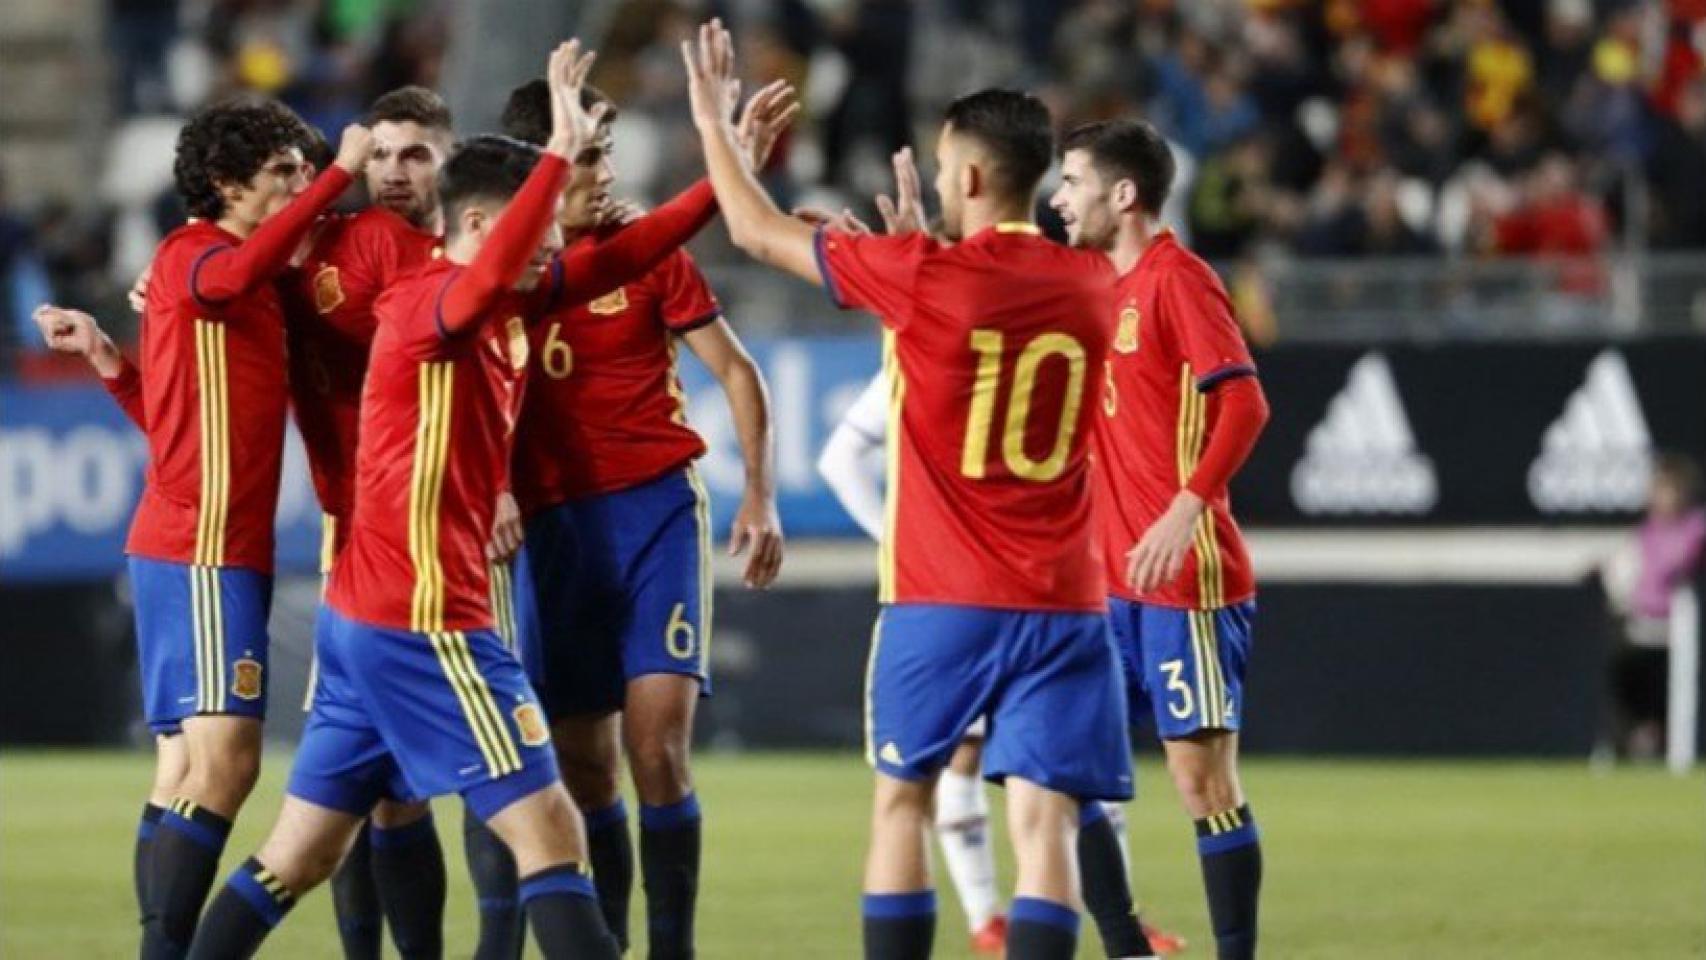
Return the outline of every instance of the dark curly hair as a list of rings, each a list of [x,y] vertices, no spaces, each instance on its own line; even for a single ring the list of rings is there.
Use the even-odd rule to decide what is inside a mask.
[[[278,101],[252,95],[239,95],[210,104],[196,113],[182,128],[177,141],[174,174],[176,188],[189,216],[214,220],[223,215],[225,204],[217,185],[225,183],[248,183],[276,154],[291,148],[301,148],[313,141],[311,129],[296,113]]]

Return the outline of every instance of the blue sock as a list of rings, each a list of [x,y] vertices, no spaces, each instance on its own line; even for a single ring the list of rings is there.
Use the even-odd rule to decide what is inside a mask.
[[[250,858],[233,872],[202,918],[188,955],[193,960],[210,960],[253,956],[265,938],[281,921],[294,904],[295,898],[290,890],[255,858]]]
[[[1126,957],[1149,956],[1152,952],[1135,905],[1116,827],[1106,807],[1101,802],[1089,801],[1082,804],[1077,845],[1080,883],[1087,912],[1094,920],[1105,950],[1109,956]]]
[[[629,946],[629,913],[635,866],[635,856],[629,832],[629,815],[623,800],[619,797],[611,806],[584,813],[588,838],[589,858],[602,911],[609,929],[624,950]]]
[[[937,909],[935,891],[928,889],[909,893],[865,894],[862,899],[864,954],[865,960],[922,960],[929,957],[934,937]]]
[[[380,903],[398,951],[404,957],[440,956],[443,952],[443,921],[447,889],[447,880],[443,853],[433,818],[430,813],[404,826],[389,829],[372,826],[370,832],[372,867]]]
[[[166,809],[151,803],[146,803],[138,823],[138,828],[133,854],[133,885],[141,920],[145,925],[151,912],[151,899],[149,891],[149,884],[154,838],[159,822]]]
[[[702,813],[695,793],[689,792],[682,800],[665,806],[640,805],[640,855],[643,880],[647,897],[647,922],[650,957],[654,960],[669,960],[693,956],[695,909],[702,845]]]
[[[1007,945],[1007,956],[1012,960],[1070,960],[1075,955],[1080,921],[1077,911],[1066,905],[1038,898],[1016,897],[1010,906]]]
[[[225,846],[232,822],[186,798],[175,799],[160,819],[154,835],[148,887],[152,910],[144,929],[144,954],[151,957],[181,954],[193,937],[201,911],[216,877],[219,860]]]
[[[548,957],[569,956],[591,960],[615,960],[619,955],[619,948],[604,924],[592,879],[579,864],[571,863],[548,869],[520,879],[519,892],[530,924],[542,953]]]
[[[1247,803],[1235,809],[1219,812],[1195,821],[1197,843],[1212,924],[1216,937],[1218,956],[1224,960],[1238,960],[1255,955],[1259,896],[1262,871],[1260,836],[1249,807]]]
[[[473,960],[515,960],[522,955],[524,934],[523,911],[519,899],[516,863],[509,849],[469,807],[464,806],[464,849],[469,872],[476,892],[479,910],[479,936]]]

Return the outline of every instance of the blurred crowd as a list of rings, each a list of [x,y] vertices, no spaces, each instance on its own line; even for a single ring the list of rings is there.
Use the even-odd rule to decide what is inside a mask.
[[[1182,174],[1168,217],[1203,254],[1222,264],[1252,263],[1258,255],[1345,257],[1450,255],[1570,258],[1614,249],[1706,249],[1706,193],[1695,185],[1706,164],[1706,0],[630,0],[582,5],[602,55],[595,81],[616,97],[633,131],[624,186],[640,199],[655,199],[694,176],[699,156],[685,115],[677,43],[697,21],[714,12],[733,22],[752,83],[785,76],[799,85],[807,117],[770,172],[775,189],[803,202],[863,205],[889,182],[888,153],[908,141],[925,146],[941,105],[978,84],[1021,85],[1044,94],[1065,124],[1113,116],[1147,116],[1177,146]],[[337,130],[380,92],[405,83],[440,84],[456,17],[452,0],[109,0],[114,109],[119,117],[178,115],[230,89],[276,93],[322,129]],[[72,304],[106,305],[123,285],[110,211],[72,208],[61,198],[6,198],[0,191],[0,279],[10,311],[44,285]],[[1561,274],[1562,287],[1590,293],[1608,282],[1591,264]],[[170,226],[177,212],[165,201],[151,211],[156,229]]]

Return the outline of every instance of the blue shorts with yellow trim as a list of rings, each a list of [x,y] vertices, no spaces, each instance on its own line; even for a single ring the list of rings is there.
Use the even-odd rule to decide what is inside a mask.
[[[695,470],[689,466],[635,487],[552,506],[527,520],[525,562],[538,621],[521,629],[524,652],[551,717],[608,713],[622,709],[628,680],[651,674],[679,674],[698,678],[702,695],[710,695],[707,651],[712,619],[709,501]]]
[[[873,636],[866,688],[867,756],[878,771],[903,780],[920,780],[945,766],[969,726],[980,716],[988,716],[983,762],[985,778],[998,783],[1011,775],[1081,799],[1125,800],[1134,796],[1126,706],[1119,663],[1103,614],[1020,611],[936,604],[891,604],[882,609]]]
[[[127,559],[133,596],[145,719],[155,734],[177,734],[184,719],[199,715],[229,715],[265,718],[269,640],[267,629],[273,586],[272,577],[249,569],[180,564],[133,556]]]
[[[452,792],[461,794],[475,814],[483,819],[560,779],[545,719],[521,666],[492,630],[423,633],[360,624],[323,605],[315,631],[319,673],[313,704],[298,749],[287,789],[289,794],[318,805],[364,817],[378,799],[420,800]]]
[[[1133,722],[1150,716],[1161,739],[1183,738],[1204,730],[1237,731],[1241,726],[1244,679],[1252,638],[1256,604],[1254,599],[1214,610],[1188,610],[1110,598],[1108,617],[1125,672]]]

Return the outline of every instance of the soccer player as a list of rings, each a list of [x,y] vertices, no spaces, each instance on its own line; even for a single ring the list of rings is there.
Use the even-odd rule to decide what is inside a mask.
[[[692,957],[702,818],[688,765],[695,701],[708,692],[711,597],[709,502],[693,463],[707,447],[686,422],[685,399],[675,369],[678,344],[684,343],[717,378],[728,400],[746,465],[746,491],[732,527],[731,553],[752,546],[745,583],[760,589],[775,579],[782,557],[782,536],[775,501],[769,406],[763,376],[722,317],[716,298],[688,252],[677,250],[644,277],[589,303],[554,311],[533,329],[531,354],[537,361],[517,431],[513,489],[527,523],[525,562],[538,601],[541,691],[566,784],[587,819],[592,869],[607,923],[626,950],[634,855],[619,784],[620,756],[626,753],[640,804],[640,861],[647,897],[649,955],[654,958]],[[588,102],[606,105],[588,203],[565,203],[560,219],[569,258],[620,228],[599,225],[613,179],[610,131],[617,110],[591,86]],[[549,133],[550,98],[543,80],[514,89],[502,117],[505,134],[537,144]],[[787,107],[772,89],[755,96],[744,117],[762,155],[782,129],[765,121]]]
[[[134,595],[145,713],[157,743],[156,776],[138,833],[135,868],[145,957],[181,956],[186,949],[232,823],[258,775],[261,719],[264,715],[274,522],[281,468],[286,401],[282,320],[273,281],[321,211],[339,196],[366,161],[372,136],[362,127],[346,128],[334,164],[310,184],[301,150],[307,127],[276,101],[245,97],[218,102],[194,115],[179,134],[174,168],[177,190],[194,221],[168,234],[155,253],[142,329],[143,375],[125,362],[88,316],[46,307],[41,318],[55,348],[83,351],[148,437],[150,453],[146,482],[126,546]]]
[[[549,70],[555,124],[546,151],[500,137],[478,137],[463,145],[441,170],[440,193],[448,228],[444,256],[392,285],[374,306],[378,320],[362,402],[353,530],[336,561],[317,633],[318,688],[278,822],[263,849],[232,874],[197,931],[192,957],[250,956],[299,895],[330,875],[378,798],[419,799],[457,791],[515,853],[523,901],[545,956],[616,957],[583,866],[583,826],[557,776],[545,722],[520,665],[495,634],[486,553],[498,497],[507,482],[509,443],[526,371],[526,322],[556,290],[541,284],[561,243],[553,220],[571,159],[592,138],[595,118],[580,110],[580,87],[593,59],[571,41],[552,53]]]
[[[883,609],[874,637],[867,684],[867,753],[877,773],[863,912],[865,956],[881,960],[928,956],[936,922],[924,841],[935,778],[973,719],[989,715],[984,773],[1007,787],[1010,832],[1018,866],[1017,894],[1011,905],[1007,953],[1018,960],[1072,957],[1077,943],[1075,840],[1081,801],[1131,797],[1131,769],[1117,659],[1106,628],[1104,573],[1092,526],[1088,431],[1099,388],[1094,376],[1109,346],[1114,273],[1105,259],[1050,244],[1029,219],[1037,185],[1052,161],[1051,119],[1039,99],[991,89],[951,103],[937,143],[945,246],[922,232],[883,237],[815,229],[777,209],[739,155],[732,120],[733,53],[729,36],[716,21],[701,28],[696,49],[684,43],[694,118],[732,240],[755,258],[826,287],[838,304],[876,312],[884,321],[891,431],[887,509],[879,572]]]
[[[1236,763],[1245,670],[1255,608],[1250,560],[1229,507],[1227,484],[1251,450],[1268,416],[1267,404],[1225,290],[1213,270],[1155,223],[1174,178],[1173,158],[1164,139],[1146,123],[1127,121],[1086,125],[1065,137],[1062,184],[1050,203],[1060,212],[1074,247],[1104,251],[1121,274],[1114,343],[1101,375],[1106,384],[1095,433],[1096,471],[1102,537],[1112,595],[1109,615],[1125,667],[1134,711],[1151,710],[1173,781],[1194,824],[1210,913],[1220,958],[1253,957],[1262,862],[1258,831],[1238,779]]]
[[[292,405],[323,514],[321,573],[327,575],[352,526],[360,401],[376,322],[372,307],[382,291],[400,276],[429,262],[439,252],[443,225],[435,180],[453,142],[451,114],[438,93],[419,87],[404,87],[379,97],[368,111],[376,149],[364,172],[371,205],[355,214],[326,216],[316,228],[299,268],[287,272],[280,286],[288,340]],[[442,919],[447,886],[443,856],[427,804],[397,804],[382,801],[332,881],[332,897],[346,960],[380,957],[382,933],[388,919],[399,954],[408,957],[442,954]]]
[[[1005,946],[1006,918],[1000,911],[993,846],[990,839],[988,801],[980,777],[983,724],[973,724],[939,775],[935,793],[934,827],[948,872],[968,924],[973,952],[999,955]],[[881,542],[884,511],[880,463],[886,443],[889,388],[885,377],[879,374],[870,381],[834,428],[818,458],[818,472],[847,512],[873,540]]]
[[[973,952],[1000,954],[1005,942],[1005,917],[999,913],[993,850],[988,833],[988,806],[980,778],[984,725],[976,723],[969,730],[941,774],[935,795],[935,828],[947,868],[971,930]],[[1181,937],[1140,920],[1129,886],[1129,853],[1126,846],[1123,807],[1113,803],[1097,805],[1082,814],[1078,848],[1080,872],[1085,899],[1109,957],[1169,956],[1182,951],[1186,944]],[[886,443],[888,385],[881,373],[867,384],[831,433],[818,459],[818,470],[845,509],[873,540],[881,540],[884,504],[880,462]]]

